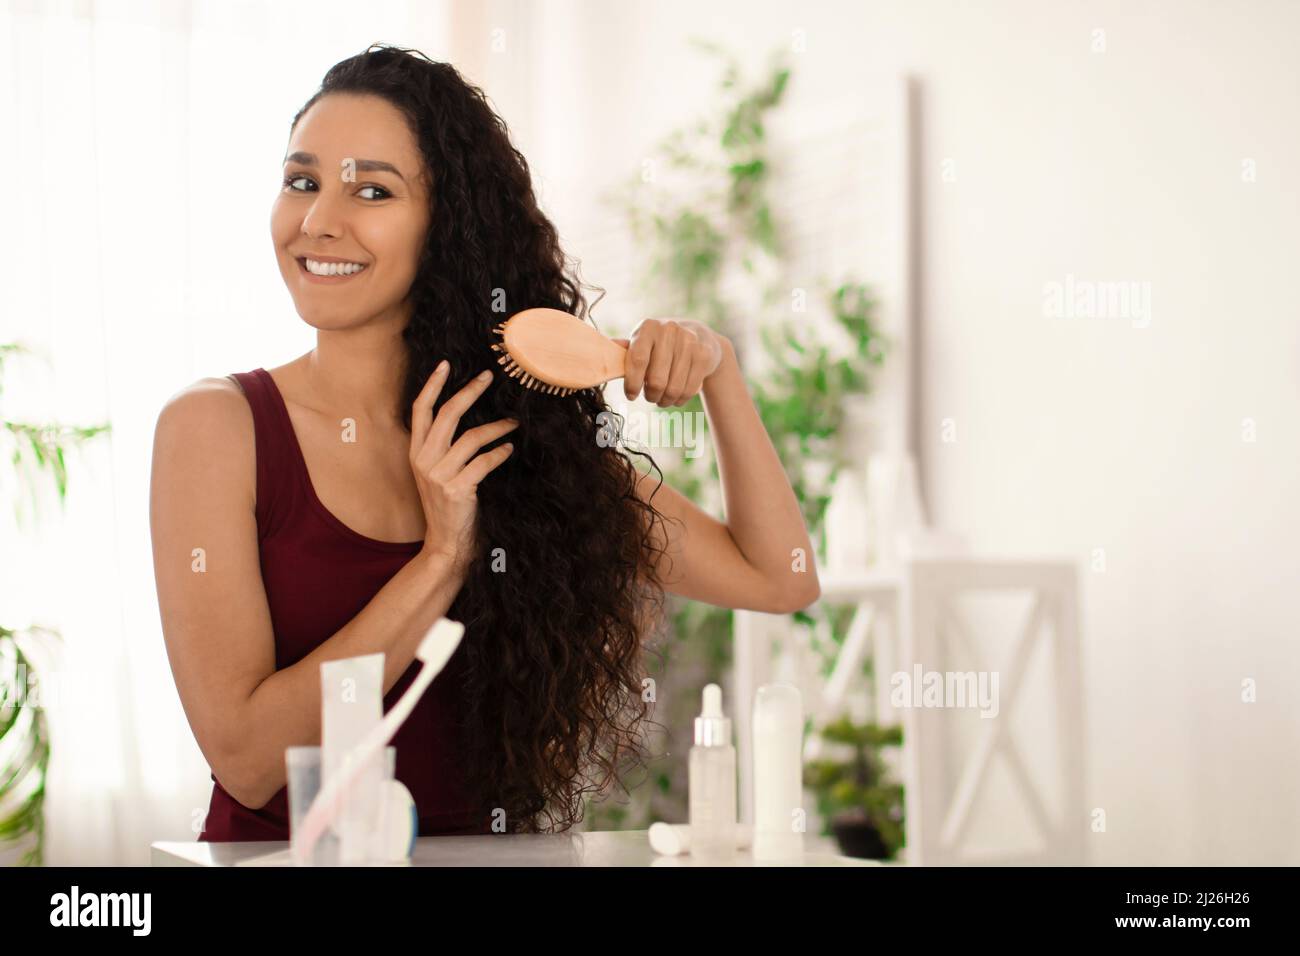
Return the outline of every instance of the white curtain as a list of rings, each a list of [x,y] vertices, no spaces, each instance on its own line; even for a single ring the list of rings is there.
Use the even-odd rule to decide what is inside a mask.
[[[194,840],[210,797],[209,772],[183,713],[166,658],[157,608],[148,520],[150,461],[156,415],[170,395],[199,378],[279,364],[312,348],[315,336],[298,318],[279,276],[269,242],[268,220],[292,115],[311,94],[330,65],[378,41],[416,47],[445,60],[449,13],[440,3],[67,2],[0,1],[0,150],[6,169],[0,249],[0,342],[23,341],[46,361],[12,363],[1,400],[7,419],[112,425],[112,432],[71,457],[66,510],[48,492],[36,519],[19,523],[10,504],[19,489],[6,460],[0,517],[0,625],[19,628],[38,622],[62,631],[61,649],[43,667],[53,751],[47,785],[45,862],[52,865],[147,864],[152,840]]]

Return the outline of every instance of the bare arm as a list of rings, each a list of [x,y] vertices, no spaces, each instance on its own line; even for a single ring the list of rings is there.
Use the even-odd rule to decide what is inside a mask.
[[[724,495],[727,522],[718,521],[653,474],[639,477],[638,495],[666,515],[667,561],[661,560],[660,571],[668,591],[723,607],[752,609],[772,613],[790,613],[814,603],[820,594],[814,555],[796,496],[750,396],[731,343],[722,337],[723,357],[716,370],[703,383],[702,396],[715,446]]]
[[[403,567],[352,620],[295,665],[276,671],[273,630],[261,575],[255,512],[255,453],[251,410],[234,382],[207,378],[174,396],[161,411],[155,431],[150,498],[150,515],[156,582],[166,648],[182,704],[202,752],[222,785],[244,806],[261,807],[286,783],[284,752],[287,746],[320,744],[320,663],[379,651],[385,654],[383,691],[387,692],[412,663],[418,642],[449,608],[464,579],[450,562],[424,550]]]

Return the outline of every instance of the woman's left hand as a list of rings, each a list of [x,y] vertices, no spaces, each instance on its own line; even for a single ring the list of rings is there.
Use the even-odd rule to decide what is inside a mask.
[[[694,320],[669,318],[643,320],[632,333],[630,339],[616,338],[612,341],[629,346],[624,379],[625,396],[632,401],[644,389],[645,399],[662,407],[683,405],[699,392],[706,378],[718,368],[723,356],[722,337],[703,323]]]

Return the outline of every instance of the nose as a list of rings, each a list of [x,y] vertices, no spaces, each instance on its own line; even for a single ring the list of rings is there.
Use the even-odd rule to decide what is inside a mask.
[[[328,192],[322,191],[317,194],[303,220],[301,229],[303,234],[313,239],[338,238],[343,232],[343,216],[339,206],[339,200]]]

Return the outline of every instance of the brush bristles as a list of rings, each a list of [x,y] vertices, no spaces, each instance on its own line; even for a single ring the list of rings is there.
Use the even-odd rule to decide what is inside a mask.
[[[514,361],[502,343],[493,343],[490,348],[501,353],[497,363],[503,366],[509,377],[514,378],[521,384],[530,389],[553,395],[564,396],[574,393],[577,389],[552,385],[544,382],[528,373]],[[500,333],[504,332],[504,324],[497,326],[493,331]]]

